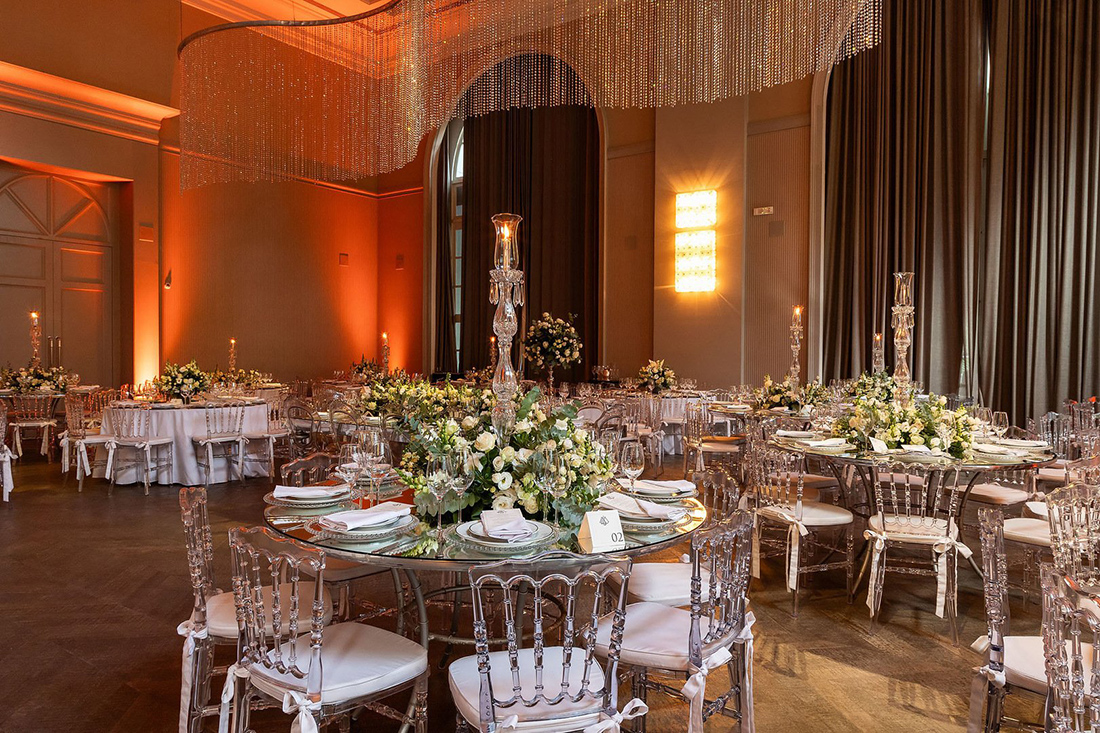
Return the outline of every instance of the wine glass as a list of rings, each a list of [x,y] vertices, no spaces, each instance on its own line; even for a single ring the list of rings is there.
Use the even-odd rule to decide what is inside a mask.
[[[337,466],[334,471],[341,481],[349,486],[352,492],[357,492],[358,483],[363,471],[361,460],[361,452],[358,446],[351,444],[345,444],[340,446]]]
[[[551,497],[555,500],[559,500],[565,497],[570,484],[569,477],[569,463],[566,454],[560,453],[551,457],[549,461],[553,479],[548,484],[547,489]],[[561,526],[561,511],[555,505],[555,525]]]
[[[554,495],[554,485],[558,480],[558,469],[554,451],[547,451],[538,456],[536,466],[535,480],[536,484],[545,496],[550,497]],[[552,502],[547,497],[547,510],[544,515],[549,521],[553,506]]]
[[[443,544],[443,535],[442,518],[444,510],[443,499],[453,485],[453,478],[455,474],[452,456],[444,455],[431,455],[428,462],[427,485],[430,492],[437,502],[437,541],[438,545],[437,554],[442,554]]]
[[[998,438],[1003,438],[1007,431],[1009,426],[1009,421],[1007,413],[1002,411],[993,412],[992,419],[992,427],[993,431]]]
[[[631,482],[631,492],[635,492],[635,481],[640,476],[644,469],[645,462],[643,448],[640,442],[631,442],[623,445],[620,461],[620,466]]]
[[[371,483],[371,492],[376,502],[378,501],[381,482],[389,472],[392,465],[392,454],[388,443],[380,429],[374,428],[361,431],[358,434],[362,460]]]
[[[558,389],[558,394],[562,401],[564,402],[568,400],[570,393],[570,387],[568,383],[563,381],[559,384]]]
[[[463,499],[465,494],[471,486],[476,475],[470,469],[469,462],[470,452],[467,450],[463,450],[458,453],[453,482],[453,487],[459,499],[458,517],[457,521],[460,525],[462,521]]]

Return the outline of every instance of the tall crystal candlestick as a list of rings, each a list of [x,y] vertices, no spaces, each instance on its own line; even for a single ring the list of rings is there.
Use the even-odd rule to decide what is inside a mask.
[[[496,237],[494,258],[495,268],[490,271],[490,303],[496,306],[493,323],[493,331],[497,338],[497,358],[493,373],[492,390],[496,398],[491,420],[498,435],[502,440],[510,435],[515,423],[516,407],[514,401],[518,386],[511,356],[512,341],[519,327],[515,307],[524,305],[524,273],[516,268],[519,264],[518,247],[518,227],[523,217],[514,214],[500,213],[491,218],[496,230]]]
[[[872,370],[875,375],[885,371],[884,346],[883,337],[883,333],[875,333],[873,339],[872,364]]]
[[[236,370],[237,353],[236,338],[230,338],[229,343],[229,355],[228,368],[231,373]]]
[[[390,359],[390,348],[388,340],[388,332],[382,332],[382,356],[384,373],[388,375],[390,371],[389,363]]]
[[[30,312],[30,318],[31,322],[30,329],[30,336],[32,351],[32,358],[31,363],[34,368],[40,366],[40,352],[41,330],[38,311]]]
[[[792,386],[798,387],[800,374],[800,354],[803,331],[802,318],[803,310],[802,306],[795,306],[793,311],[792,322],[790,328],[792,360],[788,376]]]
[[[497,354],[496,344],[497,340],[495,334],[489,338],[490,344],[490,369],[495,370],[498,355]]]
[[[914,324],[914,313],[912,289],[913,272],[899,272],[894,274],[895,280],[895,304],[892,308],[896,361],[894,373],[895,382],[903,394],[903,399],[907,398],[911,377],[908,360],[908,354],[912,339],[912,331]]]

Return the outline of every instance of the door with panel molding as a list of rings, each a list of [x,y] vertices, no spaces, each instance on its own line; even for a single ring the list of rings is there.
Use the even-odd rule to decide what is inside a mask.
[[[39,357],[44,365],[61,365],[79,374],[83,383],[117,385],[120,371],[118,348],[119,315],[116,290],[119,191],[116,185],[33,171],[0,160],[0,365],[24,366],[31,360],[30,312],[39,311],[42,334]]]

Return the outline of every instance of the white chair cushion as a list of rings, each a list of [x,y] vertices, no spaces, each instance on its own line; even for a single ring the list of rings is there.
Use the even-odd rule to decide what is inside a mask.
[[[289,430],[283,428],[281,429],[271,430],[263,432],[248,433],[244,433],[245,439],[249,441],[261,441],[273,438],[285,437],[290,434]]]
[[[705,453],[740,453],[740,445],[730,442],[722,441],[704,440],[699,446],[700,450]]]
[[[207,627],[211,635],[224,638],[237,638],[238,630],[233,594],[227,591],[211,596],[207,601]],[[309,628],[311,602],[314,592],[314,584],[310,582],[299,582],[299,595],[301,606],[299,610],[299,631]],[[263,603],[269,620],[265,624],[269,632],[271,627],[272,591],[270,587],[263,587]],[[324,613],[323,620],[326,625],[332,620],[332,604],[330,595],[326,587],[323,592]],[[285,606],[291,592],[291,584],[282,584],[281,589],[281,598]],[[282,626],[283,633],[288,633],[290,620],[287,606],[283,611],[285,617]]]
[[[242,439],[243,433],[216,433],[205,436],[194,436],[193,441],[199,444],[205,445],[207,443],[223,443],[234,442]]]
[[[832,504],[813,501],[802,501],[802,522],[807,526],[839,526],[853,522],[853,514],[846,509]],[[767,519],[786,524],[790,522],[784,515],[794,516],[794,507],[769,506],[762,506],[758,511],[759,515]]]
[[[939,518],[915,518],[909,519],[889,514],[885,515],[885,523],[881,515],[875,514],[868,519],[868,527],[877,532],[884,533],[889,539],[904,542],[919,544],[933,544],[947,536],[948,525],[947,520]],[[957,526],[951,530],[952,536],[958,536]]]
[[[326,627],[323,634],[321,653],[322,676],[321,685],[321,704],[336,704],[370,695],[409,681],[427,670],[427,651],[420,644],[384,629],[351,622]],[[287,690],[305,691],[305,680],[254,663],[251,667],[253,685],[265,693],[280,701]],[[310,655],[310,633],[299,635],[297,645],[299,668],[305,671]],[[290,649],[283,647],[284,658]]]
[[[628,605],[625,611],[626,615],[620,661],[624,664],[674,671],[689,671],[688,647],[691,619],[691,611],[653,602],[640,602]],[[601,619],[597,632],[596,653],[603,658],[607,656],[613,618],[610,614]],[[706,658],[720,647],[728,644],[728,638],[704,646],[702,656]],[[700,621],[701,633],[706,633],[707,621],[704,617]]]
[[[14,419],[9,424],[13,427],[27,427],[34,428],[39,427],[56,426],[57,421],[53,419]]]
[[[1009,684],[1018,686],[1044,696],[1047,690],[1044,649],[1041,636],[1006,636],[1004,640],[1004,659],[1006,680]],[[1085,689],[1090,690],[1092,644],[1082,643]],[[1067,641],[1067,654],[1070,654]]]
[[[646,562],[634,565],[629,579],[628,588],[630,597],[639,601],[654,602],[669,606],[686,606],[691,603],[690,592],[692,573],[691,563],[675,562]],[[703,602],[709,601],[709,589],[710,575],[706,569],[701,569],[701,598]]]
[[[994,483],[984,483],[973,486],[968,498],[984,503],[999,505],[1003,506],[1019,504],[1028,500],[1029,494],[1025,491],[1015,488],[1002,486]]]
[[[508,708],[498,708],[496,714],[500,721],[513,715],[519,716],[518,730],[534,733],[556,733],[566,730],[579,730],[598,721],[601,705],[600,697],[587,697],[576,703],[565,700],[553,706],[542,701],[530,707],[517,704]],[[455,660],[448,667],[449,686],[457,709],[464,719],[477,729],[481,729],[479,710],[480,680],[476,654]],[[511,668],[507,651],[497,651],[489,654],[490,677],[495,694],[501,698],[510,697],[513,684]],[[543,659],[545,694],[554,697],[561,688],[563,651],[561,647],[545,647]],[[520,684],[524,695],[529,698],[535,694],[535,669],[533,648],[519,649]],[[574,646],[569,670],[570,690],[574,694],[579,690],[584,673],[584,650]],[[589,689],[597,693],[603,690],[603,672],[598,663],[593,662],[589,671]],[[563,725],[562,718],[567,716],[568,724]]]
[[[1037,469],[1037,480],[1044,483],[1061,486],[1065,484],[1066,476],[1066,471],[1064,466],[1051,466]]]
[[[1051,547],[1049,522],[1045,519],[1025,517],[1016,517],[1004,519],[1003,533],[1006,540],[1046,547]]]
[[[87,444],[88,445],[102,445],[114,439],[113,436],[94,433],[88,433],[84,438],[74,439],[74,442]]]

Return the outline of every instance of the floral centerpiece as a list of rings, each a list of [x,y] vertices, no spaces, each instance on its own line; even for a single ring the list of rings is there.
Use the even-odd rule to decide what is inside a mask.
[[[896,383],[893,377],[887,372],[883,371],[876,373],[863,372],[850,387],[850,395],[857,399],[876,398],[882,401],[890,401],[894,399]]]
[[[811,408],[825,403],[829,398],[828,392],[818,378],[800,386],[791,381],[789,375],[779,382],[772,379],[770,375],[765,375],[763,387],[755,391],[756,402],[759,408],[764,409],[783,408],[796,412],[801,412],[807,407]]]
[[[381,376],[363,387],[358,396],[359,407],[370,416],[395,420],[398,426],[408,433],[413,422],[428,423],[445,418],[479,413],[491,407],[492,395],[491,390],[465,385],[456,385],[448,381],[438,385],[433,385],[424,380],[412,377],[403,371],[399,370],[389,375]]]
[[[181,398],[186,404],[194,394],[207,390],[211,385],[211,375],[203,371],[198,367],[196,362],[193,360],[183,365],[166,362],[161,374],[154,380],[154,384],[160,392],[172,398]]]
[[[350,367],[349,374],[355,379],[365,382],[370,382],[385,376],[385,372],[382,366],[373,360],[368,360],[362,355],[360,361],[353,363]]]
[[[251,390],[258,389],[268,382],[267,375],[255,370],[236,369],[227,371],[214,370],[210,375],[211,384],[221,386],[236,386]]]
[[[580,353],[583,345],[577,332],[572,323],[574,316],[570,315],[570,321],[553,317],[544,311],[541,318],[530,325],[524,343],[524,354],[531,364],[547,371],[549,387],[553,390],[553,369],[558,366],[566,366],[580,362]]]
[[[676,375],[674,371],[665,365],[664,360],[650,360],[639,372],[638,377],[641,387],[655,394],[671,389],[676,384]]]
[[[853,407],[834,421],[832,433],[865,450],[872,449],[871,438],[881,441],[889,448],[894,449],[905,445],[926,446],[934,452],[962,458],[967,455],[973,442],[973,434],[976,423],[967,413],[965,407],[949,411],[945,397],[930,394],[927,399],[913,400],[906,403],[893,399],[885,399],[873,394],[856,398]]]
[[[65,392],[68,386],[68,374],[64,367],[51,367],[30,366],[18,369],[5,370],[0,376],[0,386],[18,393],[47,392],[45,391]]]
[[[414,490],[414,500],[421,513],[433,515],[439,512],[455,512],[461,507],[473,507],[474,518],[487,508],[500,509],[519,507],[526,515],[537,516],[553,504],[566,526],[577,527],[586,511],[592,509],[600,493],[600,486],[612,477],[611,463],[601,447],[586,430],[575,427],[576,406],[569,404],[545,411],[539,403],[540,390],[534,389],[519,400],[514,431],[503,441],[492,429],[491,404],[486,403],[481,410],[459,419],[447,418],[431,422],[413,422],[413,440],[405,452],[398,472],[404,482]],[[473,477],[472,483],[460,502],[453,490],[444,496],[441,508],[428,489],[425,476],[430,455],[450,455],[456,457]],[[551,452],[564,459],[568,472],[557,479],[565,485],[560,498],[552,499],[536,481],[538,460]]]

